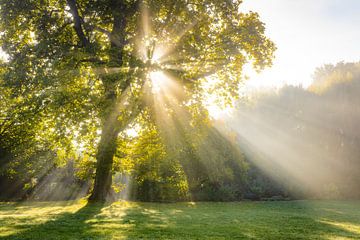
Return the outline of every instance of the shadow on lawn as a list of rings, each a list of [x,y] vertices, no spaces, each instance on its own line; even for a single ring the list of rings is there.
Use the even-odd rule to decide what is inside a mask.
[[[0,237],[0,239],[18,240],[37,239],[100,239],[105,236],[98,234],[91,231],[91,226],[86,221],[92,218],[99,213],[104,206],[103,204],[92,204],[88,203],[88,204],[81,208],[75,213],[68,213],[58,214],[54,220],[50,220],[42,224],[34,225],[31,222],[32,218],[27,218],[22,221],[20,225],[13,226],[14,228],[19,230],[19,232],[6,236]]]

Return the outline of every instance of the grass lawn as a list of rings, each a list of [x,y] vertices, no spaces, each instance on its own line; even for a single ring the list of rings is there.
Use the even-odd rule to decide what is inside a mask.
[[[169,204],[118,202],[108,205],[90,205],[83,201],[75,202],[7,203],[0,203],[0,239],[122,239],[360,239],[360,201],[299,201],[277,202],[249,202],[227,203],[181,203]]]

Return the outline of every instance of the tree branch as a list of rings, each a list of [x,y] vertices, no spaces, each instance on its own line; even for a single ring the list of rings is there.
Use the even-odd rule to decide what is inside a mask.
[[[74,23],[74,27],[75,31],[81,42],[84,47],[88,47],[90,44],[89,40],[86,37],[82,27],[82,19],[79,14],[76,2],[76,0],[67,0],[68,5],[70,8],[71,13],[73,17]]]

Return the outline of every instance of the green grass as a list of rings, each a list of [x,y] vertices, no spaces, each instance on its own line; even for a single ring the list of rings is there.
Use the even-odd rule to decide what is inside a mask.
[[[360,239],[360,201],[299,201],[277,202],[250,202],[228,203],[185,203],[167,204],[145,203],[119,202],[108,205],[95,204],[90,205],[83,201],[76,202],[16,203],[0,203],[0,239],[124,239]]]

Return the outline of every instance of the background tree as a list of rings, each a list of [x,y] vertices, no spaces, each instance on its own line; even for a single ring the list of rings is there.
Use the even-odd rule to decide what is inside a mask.
[[[214,81],[207,91],[227,101],[237,96],[238,84],[242,80],[241,71],[244,64],[250,61],[258,69],[271,64],[274,48],[274,44],[264,36],[264,26],[257,13],[240,13],[240,1],[195,0],[191,1],[150,0],[139,1],[110,0],[104,1],[66,0],[56,1],[45,0],[39,1],[25,0],[23,1],[1,1],[1,46],[9,56],[9,61],[5,64],[3,76],[8,87],[14,90],[13,97],[22,97],[28,99],[41,96],[45,121],[45,127],[61,141],[73,141],[82,137],[89,140],[88,152],[96,152],[97,161],[95,182],[90,200],[104,201],[109,193],[112,179],[113,158],[116,151],[118,134],[126,128],[147,105],[159,104],[154,97],[150,102],[148,95],[156,95],[151,89],[156,83],[162,85],[153,73],[160,72],[172,76],[173,81],[186,93],[187,97],[179,102],[183,105],[202,101],[206,96],[203,91],[205,82]]]
[[[250,192],[267,198],[273,195],[288,195],[300,198],[314,197],[319,198],[359,198],[360,192],[357,186],[359,179],[359,147],[359,118],[360,114],[358,105],[360,88],[360,66],[359,62],[351,63],[345,63],[341,62],[335,65],[330,64],[320,67],[315,71],[313,84],[307,89],[300,87],[288,86],[284,87],[277,92],[270,92],[257,96],[251,104],[240,104],[232,119],[228,123],[229,127],[237,132],[240,146],[246,157],[253,167],[249,170]],[[269,176],[262,179],[261,175]]]

